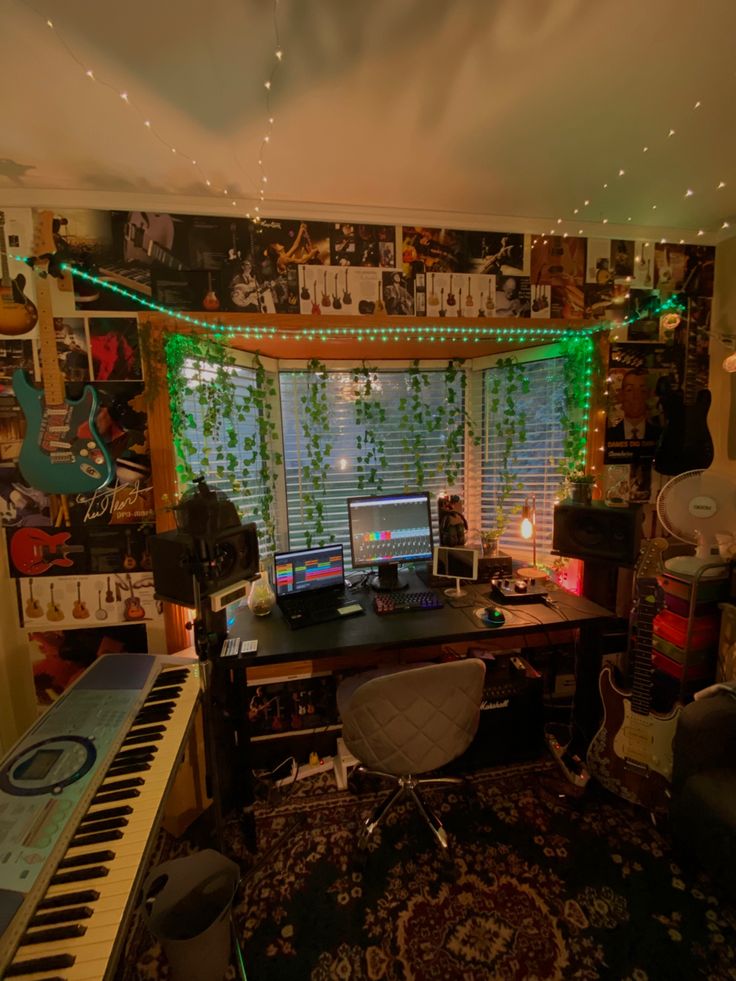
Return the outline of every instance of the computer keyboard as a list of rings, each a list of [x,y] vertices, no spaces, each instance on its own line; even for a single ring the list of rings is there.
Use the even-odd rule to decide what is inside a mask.
[[[431,591],[422,591],[418,592],[390,592],[377,594],[373,601],[374,611],[380,615],[410,611],[438,609],[443,607],[444,603],[441,598]]]

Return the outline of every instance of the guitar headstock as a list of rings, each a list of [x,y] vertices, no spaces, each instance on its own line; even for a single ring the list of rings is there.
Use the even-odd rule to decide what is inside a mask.
[[[661,555],[668,546],[667,540],[663,538],[653,538],[645,541],[642,546],[635,571],[635,576],[637,583],[642,583],[647,580],[654,581],[662,570]]]
[[[53,212],[45,210],[38,213],[34,229],[33,253],[37,257],[53,255],[56,251],[56,245],[53,233]]]

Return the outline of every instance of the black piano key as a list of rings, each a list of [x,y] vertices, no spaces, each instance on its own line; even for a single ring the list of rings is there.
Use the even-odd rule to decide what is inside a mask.
[[[150,761],[158,751],[159,747],[154,746],[148,747],[138,747],[123,751],[118,753],[112,762],[115,764],[137,761]]]
[[[168,722],[172,717],[174,711],[167,709],[160,711],[153,711],[141,713],[134,718],[131,729],[141,726],[157,723]]]
[[[27,975],[49,970],[54,970],[73,966],[76,960],[75,955],[65,954],[55,954],[11,964],[5,970],[4,978]]]
[[[122,776],[128,774],[145,772],[150,770],[150,763],[135,763],[131,762],[121,766],[111,767],[107,773],[107,777],[111,779],[118,776]]]
[[[108,850],[97,850],[99,851],[90,852],[80,855],[63,858],[59,863],[58,869],[76,867],[89,864],[98,864],[111,861],[115,858],[115,852]]]
[[[96,795],[91,802],[90,807],[94,807],[98,804],[104,804],[118,800],[124,800],[136,798],[140,796],[140,791],[133,789],[124,790],[101,794]]]
[[[87,823],[78,827],[78,834],[84,833],[89,834],[119,828],[123,828],[127,826],[129,822],[126,818],[113,818]]]
[[[124,747],[126,743],[131,737],[135,737],[139,741],[141,736],[150,735],[154,735],[166,732],[166,727],[162,725],[153,725],[151,726],[143,727],[138,729],[129,736],[124,739],[122,744]]]
[[[163,738],[160,731],[149,735],[142,733],[129,736],[124,740],[123,745],[128,746],[138,743],[147,743],[159,741]],[[159,728],[163,731],[163,727]]]
[[[81,920],[90,918],[93,914],[94,910],[89,906],[70,906],[70,907],[43,913],[35,913],[29,923],[29,927],[31,928]]]
[[[50,885],[61,885],[66,883],[81,882],[97,878],[103,878],[109,875],[109,869],[103,866],[91,866],[57,873],[50,879]]]
[[[143,706],[148,706],[160,702],[178,698],[182,690],[182,687],[174,687],[170,688],[162,688],[156,691],[152,691],[146,699]]]
[[[89,845],[106,843],[111,841],[120,840],[123,836],[123,832],[119,830],[109,830],[101,832],[75,835],[71,840],[69,846],[71,848]]]
[[[41,899],[37,905],[37,910],[52,909],[59,909],[71,905],[95,902],[99,897],[100,893],[93,889],[84,889]]]
[[[132,813],[134,809],[129,805],[123,805],[99,810],[93,812],[88,812],[80,821],[80,826],[94,822],[103,819],[123,817]]]
[[[173,700],[155,702],[148,705],[143,705],[138,712],[135,718],[151,714],[172,712],[176,706],[176,702]]]
[[[151,686],[152,690],[163,687],[167,687],[173,684],[178,684],[186,682],[190,669],[186,668],[182,668],[160,673]]]
[[[129,788],[142,786],[145,782],[143,778],[139,777],[129,777],[125,779],[114,780],[106,778],[98,788],[98,793],[105,793]]]
[[[77,938],[87,933],[87,927],[82,924],[66,924],[60,926],[52,927],[24,934],[20,942],[20,946],[27,946],[42,943],[51,943],[66,939]]]

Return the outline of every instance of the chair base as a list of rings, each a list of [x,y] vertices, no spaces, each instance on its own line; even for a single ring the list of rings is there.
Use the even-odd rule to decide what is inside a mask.
[[[434,839],[445,855],[449,853],[450,843],[448,835],[440,819],[430,807],[419,791],[419,787],[436,786],[464,786],[466,781],[462,778],[449,776],[418,778],[413,775],[400,776],[370,769],[358,765],[352,773],[361,776],[379,777],[389,780],[395,785],[390,792],[364,821],[358,841],[359,847],[366,848],[372,835],[383,821],[393,806],[405,796],[411,797],[432,833]]]

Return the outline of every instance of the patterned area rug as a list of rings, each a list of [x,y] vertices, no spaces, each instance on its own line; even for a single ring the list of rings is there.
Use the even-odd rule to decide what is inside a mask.
[[[396,807],[365,856],[355,848],[359,823],[383,794],[369,792],[358,797],[336,791],[327,775],[297,784],[284,802],[258,812],[259,856],[245,877],[235,914],[249,981],[472,981],[484,979],[631,979],[736,979],[736,908],[725,901],[704,876],[686,872],[673,856],[667,835],[653,826],[646,813],[591,785],[580,798],[570,798],[554,764],[545,761],[473,774],[471,796],[441,793],[430,798],[454,839],[454,864],[449,868],[411,804]],[[170,977],[157,944],[127,959],[138,980]]]

